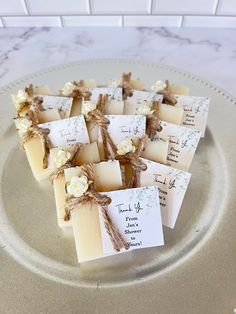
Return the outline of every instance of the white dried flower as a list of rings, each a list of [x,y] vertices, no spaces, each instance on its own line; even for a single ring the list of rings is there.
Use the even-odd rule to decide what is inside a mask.
[[[111,80],[109,84],[110,87],[115,87],[113,88],[119,87],[121,83],[121,79],[117,79],[119,80]]]
[[[63,165],[68,161],[71,156],[71,153],[61,149],[61,150],[58,151],[54,159],[53,160],[56,167],[57,168],[61,167]]]
[[[151,110],[151,108],[145,103],[144,103],[137,109],[137,113],[141,115],[149,115],[153,113],[154,111],[155,110]]]
[[[97,105],[96,101],[84,101],[83,99],[82,104],[81,113],[85,115],[92,111],[96,109]]]
[[[88,179],[85,175],[79,177],[77,176],[73,176],[70,181],[70,182],[67,186],[67,192],[72,195],[76,197],[80,197],[81,196],[88,190],[89,184]]]
[[[16,126],[20,134],[22,135],[27,132],[27,131],[32,125],[32,121],[28,119],[24,118],[16,120]]]
[[[153,85],[151,86],[151,90],[156,91],[154,92],[158,92],[165,89],[167,86],[165,82],[158,80],[160,81],[158,81]]]
[[[117,153],[120,155],[125,155],[125,154],[130,152],[134,152],[136,148],[135,147],[133,144],[132,140],[130,139],[125,139],[115,146],[117,147]]]
[[[61,89],[61,91],[62,95],[66,96],[70,96],[73,92],[76,86],[72,83],[71,82],[67,82]]]
[[[19,90],[17,94],[15,95],[11,95],[12,99],[13,102],[16,107],[18,107],[20,104],[25,102],[25,100],[26,102],[29,95],[23,90]]]

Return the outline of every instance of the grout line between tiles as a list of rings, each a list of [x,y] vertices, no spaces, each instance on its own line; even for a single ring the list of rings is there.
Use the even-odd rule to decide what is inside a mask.
[[[64,27],[64,24],[62,16],[60,16],[60,21],[61,27]]]
[[[157,16],[155,17],[161,16],[165,16],[169,17],[176,16],[180,16],[203,17],[236,17],[235,13],[231,15],[227,14],[216,15],[210,14],[181,14],[183,13],[175,14],[154,14],[140,13],[134,14],[126,13],[128,14],[117,13],[113,13],[105,14],[107,13],[101,14],[94,14],[82,13],[78,14],[74,13],[76,14],[64,14],[61,16],[76,16],[80,17],[84,16],[88,17],[93,16],[122,16],[120,15],[127,16],[153,16]],[[14,15],[7,15],[1,16],[5,18],[10,17],[57,17],[61,15],[59,14],[40,14],[20,15],[16,15],[12,14]]]
[[[217,15],[217,11],[218,11],[221,0],[217,0],[216,3],[216,4],[214,12],[215,17]]]
[[[0,17],[0,21],[2,25],[1,29],[2,28],[4,28],[5,27],[4,22],[2,18],[3,17]]]
[[[183,26],[184,16],[181,16],[181,19],[179,27],[182,28]]]
[[[121,18],[121,27],[124,28],[124,15],[122,15]]]
[[[24,4],[27,15],[30,15],[30,11],[29,7],[28,0],[22,0]]]
[[[154,10],[154,0],[150,0],[150,15],[152,15]]]
[[[88,0],[89,10],[89,14],[92,15],[93,9],[93,7],[92,0]]]

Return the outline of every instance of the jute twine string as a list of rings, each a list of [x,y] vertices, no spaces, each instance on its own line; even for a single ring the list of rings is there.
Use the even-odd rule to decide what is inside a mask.
[[[85,100],[90,100],[91,94],[92,94],[89,90],[85,88],[84,80],[77,81],[75,81],[72,83],[76,86],[75,87],[72,92],[69,96],[73,98],[76,98],[80,100],[84,99]]]
[[[37,123],[38,119],[37,117],[40,111],[44,111],[43,110],[42,104],[43,100],[42,98],[38,96],[34,97],[34,89],[32,84],[30,84],[28,88],[27,86],[25,89],[25,91],[28,95],[28,99],[24,102],[20,103],[17,109],[17,116],[19,117],[22,110],[27,109],[26,116],[28,116],[31,121],[32,119],[33,125],[35,120],[35,124]]]
[[[105,160],[112,159],[114,159],[116,152],[116,147],[114,144],[108,131],[108,126],[110,122],[108,118],[104,116],[105,105],[108,99],[108,95],[104,95],[100,94],[98,100],[97,105],[95,110],[89,112],[86,116],[86,121],[94,121],[100,128],[103,143],[104,153]]]
[[[127,251],[129,248],[129,244],[125,240],[122,235],[116,227],[108,213],[107,206],[111,203],[111,199],[106,195],[102,195],[95,191],[96,187],[94,181],[94,173],[93,164],[89,163],[91,164],[83,165],[81,168],[84,174],[88,179],[92,181],[92,182],[89,186],[88,190],[80,197],[75,197],[67,195],[65,209],[65,215],[64,220],[67,221],[71,218],[71,211],[78,210],[80,206],[90,201],[94,202],[98,206],[100,207],[106,230],[109,236],[115,251],[119,252],[123,246]]]
[[[150,139],[153,139],[156,133],[157,132],[161,132],[162,130],[162,128],[159,122],[158,113],[160,103],[157,101],[153,101],[152,106],[152,110],[153,108],[154,112],[146,117],[146,133]]]
[[[169,81],[167,80],[164,82],[166,83],[166,87],[165,89],[158,92],[158,94],[164,95],[163,96],[163,103],[174,106],[177,102],[177,101],[171,94],[169,88],[170,84],[169,86]]]
[[[41,141],[43,149],[43,169],[46,169],[48,166],[48,155],[49,157],[50,150],[53,146],[48,136],[48,135],[50,132],[51,131],[47,128],[41,128],[36,125],[31,126],[33,127],[28,128],[27,132],[24,134],[21,140],[21,147],[31,139],[34,138],[39,137]]]
[[[71,154],[70,158],[66,161],[66,163],[61,166],[54,171],[50,174],[49,179],[51,182],[56,179],[58,178],[64,174],[64,170],[68,168],[75,167],[76,165],[76,161],[77,155],[78,155],[80,151],[83,146],[83,144],[81,143],[77,143],[73,145],[72,146],[70,150],[70,154]]]
[[[127,97],[131,97],[133,94],[131,86],[131,77],[132,73],[130,72],[128,73],[123,73],[122,77],[122,81],[120,85],[121,88],[122,86],[123,99],[127,99]]]
[[[116,159],[120,161],[121,164],[126,165],[130,165],[132,170],[132,174],[130,179],[127,185],[127,188],[133,188],[140,187],[140,173],[141,171],[145,171],[147,168],[146,164],[140,159],[140,156],[143,151],[145,147],[145,144],[147,140],[147,135],[138,140],[138,143],[135,152],[131,152],[127,153],[124,155],[116,155]]]

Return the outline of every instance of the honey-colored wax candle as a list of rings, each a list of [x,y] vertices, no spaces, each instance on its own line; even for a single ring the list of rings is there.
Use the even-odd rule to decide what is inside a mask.
[[[93,164],[95,182],[97,191],[102,192],[117,190],[122,188],[122,182],[120,166],[118,161],[110,161],[97,163]],[[64,171],[65,175],[63,179],[61,176],[57,182],[56,180],[56,190],[54,185],[55,196],[57,207],[57,212],[58,222],[59,226],[63,228],[72,226],[71,220],[67,221],[64,220],[65,214],[65,201],[66,199],[65,184],[70,181],[72,177],[81,175],[81,170],[79,167],[69,168]],[[96,218],[92,218],[94,219],[98,218],[97,213],[97,205],[93,208],[87,214]],[[84,209],[80,215],[80,213],[76,214],[76,218],[83,222],[83,211],[87,211]],[[96,221],[98,222],[94,222],[94,225],[99,224],[99,220]],[[87,205],[91,207],[91,203]],[[96,234],[96,227],[94,231]],[[93,237],[91,233],[91,240]]]
[[[65,177],[64,173],[54,178],[53,181],[54,192],[56,205],[58,224],[61,228],[71,226],[71,221],[64,221],[65,209],[65,200],[66,196],[65,183]],[[89,163],[96,163],[100,161],[99,151],[96,142],[80,146],[73,163],[74,163],[74,166],[78,166]],[[59,168],[68,161],[71,156],[72,150],[72,146],[69,146],[61,148],[63,147],[54,148],[50,151],[50,155],[52,167],[54,171]],[[76,174],[76,168],[75,168],[70,168],[74,170]]]
[[[22,141],[31,169],[35,178],[39,181],[47,178],[52,171],[48,156],[45,156],[45,152],[49,151],[50,148],[71,145],[75,143],[89,143],[89,139],[85,122],[83,115],[67,119],[63,119],[46,123],[40,124],[37,126],[33,126],[31,121],[24,118],[15,119],[15,123]],[[27,140],[23,140],[26,138],[27,136]]]

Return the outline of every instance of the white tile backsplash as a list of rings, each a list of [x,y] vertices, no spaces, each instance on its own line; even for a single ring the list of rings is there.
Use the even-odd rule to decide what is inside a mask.
[[[4,26],[9,27],[41,27],[45,26],[50,27],[56,27],[61,26],[60,17],[52,16],[33,16],[35,17],[30,16],[26,16],[24,17],[3,17],[3,20]]]
[[[87,27],[91,26],[92,27],[96,26],[101,27],[118,27],[122,25],[122,17],[120,16],[63,16],[62,19],[63,26],[82,27]]]
[[[158,27],[162,26],[169,27],[179,27],[181,24],[182,17],[180,16],[125,16],[124,19],[124,26],[133,27]]]
[[[186,27],[217,27],[232,28],[236,28],[236,17],[230,17],[210,16],[185,16],[183,22],[183,26]]]
[[[158,14],[209,14],[213,14],[215,10],[217,2],[217,0],[154,0],[153,9],[153,13]]]
[[[145,14],[150,13],[151,9],[151,0],[91,0],[92,12],[92,13],[101,14]]]
[[[24,0],[0,0],[0,14],[1,16],[6,15],[23,15],[27,14],[27,12]]]
[[[219,0],[218,11],[217,9],[217,14],[228,15],[236,15],[236,0]]]
[[[0,0],[0,27],[17,26],[21,27],[24,26],[49,26],[76,26],[80,27],[95,26],[115,26],[119,27],[126,26],[134,27],[138,26],[145,27],[183,27],[229,27],[235,28],[236,10],[236,0],[44,0]]]
[[[37,0],[27,0],[29,11],[32,15],[36,14],[39,15],[46,15],[55,14],[59,15],[76,14],[88,14],[89,12],[89,0],[45,0],[41,1]]]

